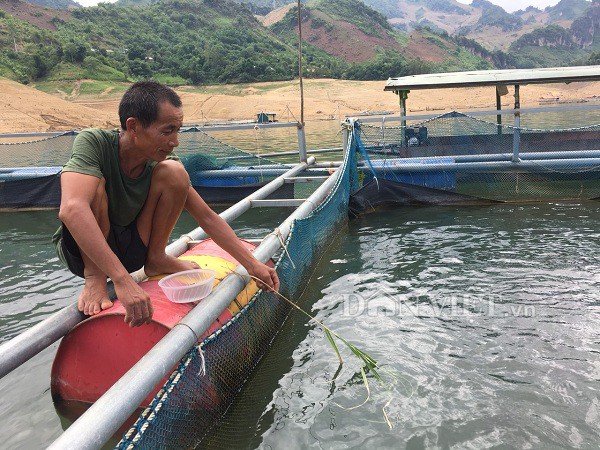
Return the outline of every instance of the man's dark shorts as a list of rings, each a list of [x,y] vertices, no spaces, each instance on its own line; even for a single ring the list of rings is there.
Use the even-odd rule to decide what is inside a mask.
[[[109,246],[116,255],[128,272],[133,272],[141,268],[145,264],[147,253],[147,249],[140,237],[137,229],[136,220],[126,227],[111,224],[109,235],[107,239]],[[67,227],[63,223],[62,228],[62,234],[58,243],[58,250],[61,254],[59,256],[67,266],[72,273],[83,278],[84,276],[84,263],[79,248]]]

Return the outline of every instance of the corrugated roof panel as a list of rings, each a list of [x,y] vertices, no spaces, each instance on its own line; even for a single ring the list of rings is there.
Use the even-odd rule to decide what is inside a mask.
[[[526,69],[496,70],[428,74],[387,79],[388,80],[384,90],[388,91],[403,90],[432,89],[482,86],[539,84],[548,83],[563,83],[590,81],[600,81],[600,66],[582,66],[578,67],[569,67]]]

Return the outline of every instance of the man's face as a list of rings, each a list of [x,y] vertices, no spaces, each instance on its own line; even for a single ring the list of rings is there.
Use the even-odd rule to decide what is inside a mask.
[[[159,107],[159,111],[157,119],[144,129],[139,123],[136,129],[136,144],[146,158],[157,162],[164,161],[174,148],[179,145],[178,138],[178,132],[183,123],[183,112],[182,108],[174,106],[168,102],[162,102]]]

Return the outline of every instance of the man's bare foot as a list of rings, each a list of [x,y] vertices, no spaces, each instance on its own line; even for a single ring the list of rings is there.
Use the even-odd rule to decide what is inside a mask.
[[[87,315],[94,315],[99,313],[103,310],[110,308],[114,303],[109,298],[107,292],[106,277],[101,277],[97,278],[93,277],[87,277],[85,283],[85,285],[82,292],[79,297],[78,304],[78,309]]]
[[[151,259],[149,257],[144,267],[144,271],[148,277],[169,273],[174,273],[199,268],[200,266],[196,263],[192,261],[181,260],[163,253],[160,257]]]

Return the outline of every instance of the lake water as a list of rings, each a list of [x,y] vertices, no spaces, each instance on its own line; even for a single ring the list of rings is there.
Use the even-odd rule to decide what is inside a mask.
[[[369,401],[354,410],[368,395],[360,376],[360,365],[341,347],[345,362],[338,373],[337,358],[321,330],[297,313],[293,313],[252,380],[213,437],[212,447],[229,448],[597,448],[600,441],[600,232],[600,203],[509,204],[481,207],[424,207],[379,211],[351,221],[337,235],[319,263],[304,296],[296,301],[335,331],[374,357],[383,368],[384,386],[371,377]],[[49,241],[57,225],[56,211],[0,213],[0,340],[5,341],[77,299],[82,283],[60,266]],[[43,448],[63,432],[49,393],[50,370],[57,343],[0,380],[0,441],[3,448]],[[244,216],[233,225],[243,238],[262,237],[285,218],[285,211],[263,211]],[[174,233],[175,237],[195,227],[189,216],[183,216]],[[290,136],[260,140],[265,149],[279,140],[295,140],[295,129]],[[338,146],[341,139],[332,128],[329,143],[323,146]],[[385,422],[384,409],[393,428]]]
[[[273,386],[255,411],[244,405],[221,427],[219,438],[224,445],[234,429],[253,430],[253,438],[236,437],[250,448],[527,448],[597,448],[600,437],[600,280],[599,235],[600,204],[575,204],[504,205],[485,207],[431,207],[405,208],[375,213],[350,222],[325,254],[304,298],[304,305],[319,319],[380,362],[387,387],[370,378],[371,399],[364,405],[351,411],[346,408],[361,404],[367,395],[356,361],[347,349],[343,354],[346,363],[332,383],[338,362],[322,331],[298,317],[285,326],[278,347],[257,377],[257,386]],[[250,385],[243,396],[257,399],[262,392]],[[393,428],[385,424],[384,406]],[[290,336],[307,335],[298,342]]]

